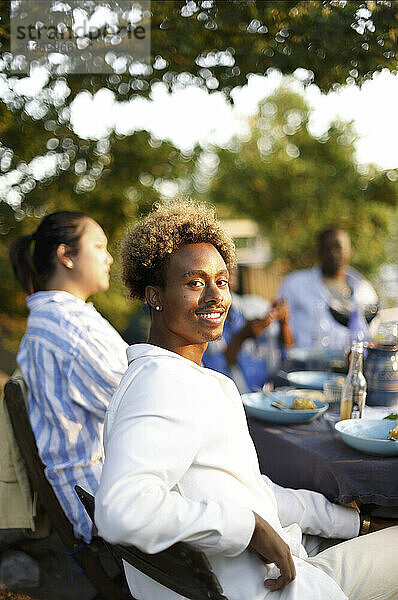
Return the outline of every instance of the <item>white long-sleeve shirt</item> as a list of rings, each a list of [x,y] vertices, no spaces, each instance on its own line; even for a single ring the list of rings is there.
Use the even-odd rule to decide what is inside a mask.
[[[336,321],[329,310],[332,295],[323,281],[321,269],[317,266],[311,269],[297,270],[287,275],[284,279],[278,292],[278,297],[286,299],[290,309],[290,320],[295,340],[296,347],[310,348],[313,344],[314,327],[322,328],[315,335],[328,336],[328,344],[331,349],[343,350],[349,342],[349,329]],[[369,282],[357,271],[351,267],[347,267],[346,272],[347,281],[353,292],[352,301],[363,309],[367,305],[378,303],[377,294]]]
[[[249,434],[240,396],[234,383],[224,375],[202,367],[172,352],[147,344],[138,344],[128,349],[129,367],[108,408],[105,424],[104,440],[106,457],[96,501],[95,519],[100,535],[112,543],[132,544],[148,553],[158,552],[179,541],[191,543],[206,553],[229,600],[263,600],[271,593],[264,586],[264,578],[278,576],[276,565],[266,565],[253,553],[247,550],[254,528],[254,511],[264,518],[289,544],[296,564],[297,578],[283,590],[271,594],[274,600],[318,600],[322,598],[341,600],[347,598],[334,581],[322,571],[306,562],[306,554],[301,542],[302,531],[296,521],[301,521],[306,532],[328,536],[353,537],[358,534],[358,519],[354,511],[330,504],[321,494],[283,490],[261,476],[255,449]],[[175,600],[182,597],[156,583],[130,566],[126,566],[126,573],[132,593],[137,598],[145,600]],[[310,520],[316,514],[317,518],[312,530]]]

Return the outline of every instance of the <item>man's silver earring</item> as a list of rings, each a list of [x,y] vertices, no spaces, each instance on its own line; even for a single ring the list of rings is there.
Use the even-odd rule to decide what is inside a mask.
[[[161,310],[161,307],[158,305],[156,305],[155,308],[158,312],[159,311]]]

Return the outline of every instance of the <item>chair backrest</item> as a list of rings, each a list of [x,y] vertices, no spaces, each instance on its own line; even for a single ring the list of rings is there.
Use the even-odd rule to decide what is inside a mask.
[[[180,542],[161,552],[154,554],[147,554],[132,546],[124,546],[117,544],[107,544],[110,549],[117,557],[121,558],[143,573],[159,583],[191,600],[228,600],[223,594],[222,588],[205,554],[195,549],[186,543]],[[94,521],[94,497],[79,486],[74,487],[90,518]]]
[[[4,398],[17,445],[20,451],[32,489],[36,492],[41,504],[45,509],[50,519],[52,525],[71,554],[83,569],[86,575],[103,598],[111,600],[126,600],[126,593],[106,574],[98,560],[97,554],[93,552],[89,545],[74,536],[72,525],[66,516],[55,494],[44,473],[45,468],[39,455],[35,439],[27,412],[22,388],[23,382],[16,379],[10,379],[6,384],[4,390]]]

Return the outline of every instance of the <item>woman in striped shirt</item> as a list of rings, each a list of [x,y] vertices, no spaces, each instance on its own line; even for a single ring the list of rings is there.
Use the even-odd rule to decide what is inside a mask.
[[[87,301],[89,296],[108,289],[110,267],[113,260],[107,249],[107,238],[101,227],[84,213],[61,211],[46,216],[33,234],[18,237],[12,244],[10,256],[15,275],[28,295],[27,304],[30,312],[25,333],[18,352],[17,361],[29,388],[29,415],[39,452],[46,469],[46,475],[74,528],[75,535],[87,541],[91,540],[91,524],[74,491],[74,485],[78,484],[95,495],[99,482],[103,459],[102,435],[105,412],[114,391],[127,367],[126,350],[127,345],[113,327]]]

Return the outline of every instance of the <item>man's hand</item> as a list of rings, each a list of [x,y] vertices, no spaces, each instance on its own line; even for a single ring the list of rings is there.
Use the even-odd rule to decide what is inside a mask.
[[[263,332],[265,328],[269,326],[272,321],[272,317],[268,313],[264,318],[260,319],[254,319],[246,322],[244,326],[241,331],[241,334],[244,339],[253,338],[258,338]]]
[[[257,339],[270,324],[277,319],[280,323],[282,343],[286,348],[290,348],[295,342],[288,323],[289,309],[284,299],[274,301],[272,308],[263,318],[248,320],[239,332],[234,335],[228,345],[225,352],[225,357],[228,365],[233,365],[244,341],[251,338]]]
[[[250,320],[248,320],[243,330],[246,338],[256,338],[260,336],[264,329],[268,328],[273,321],[278,320],[282,325],[288,322],[290,312],[288,306],[284,300],[278,300],[273,303],[273,305],[271,309],[263,318]]]
[[[273,302],[271,312],[273,320],[279,320],[282,324],[288,321],[290,314],[290,310],[285,300],[281,299],[278,299]]]
[[[255,528],[249,545],[249,549],[257,553],[264,563],[274,563],[280,569],[280,576],[276,579],[267,579],[264,583],[272,592],[283,588],[295,578],[296,574],[294,563],[290,552],[290,548],[271,526],[263,519],[258,514],[254,512],[255,520]]]

